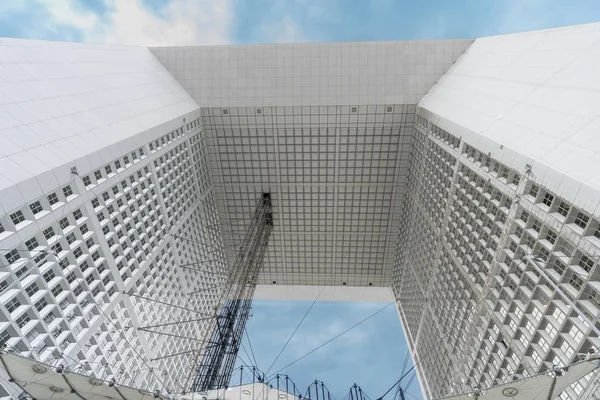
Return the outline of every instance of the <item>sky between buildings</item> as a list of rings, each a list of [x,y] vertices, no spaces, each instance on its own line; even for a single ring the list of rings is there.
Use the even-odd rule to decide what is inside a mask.
[[[314,380],[323,381],[336,400],[343,400],[351,386],[355,383],[373,400],[379,397],[397,381],[405,360],[407,349],[397,311],[393,305],[386,307],[389,303],[375,303],[317,302],[308,314],[296,333],[292,334],[311,305],[311,301],[259,301],[254,301],[253,314],[247,326],[248,335],[244,338],[244,346],[239,355],[248,365],[255,364],[250,361],[255,355],[257,366],[269,376],[276,374],[287,374],[301,389],[302,394]],[[286,367],[322,344],[378,311],[374,316],[318,350],[290,366]],[[422,398],[418,382],[415,377],[408,389],[408,393],[418,399]],[[290,337],[292,338],[278,360],[273,364],[278,354]],[[391,400],[396,392],[392,390],[386,399]],[[406,371],[413,365],[409,356]],[[413,374],[409,374],[404,382],[404,388]],[[244,363],[238,359],[238,366]],[[248,336],[252,346],[247,343]]]
[[[21,38],[153,46],[160,45],[388,40],[451,38],[470,38],[600,21],[600,0],[418,0],[404,1],[382,0],[61,0],[0,0],[0,36]],[[377,316],[310,356],[285,370],[303,388],[315,379],[323,380],[338,400],[342,400],[351,384],[356,382],[374,399],[380,396],[398,376],[405,356],[406,346],[395,309],[391,306]],[[274,367],[275,371],[377,310],[382,304],[354,303],[317,303]],[[248,326],[258,367],[267,369],[309,306],[310,302],[261,302],[254,305],[254,315]],[[413,382],[410,393],[420,399],[418,384]]]

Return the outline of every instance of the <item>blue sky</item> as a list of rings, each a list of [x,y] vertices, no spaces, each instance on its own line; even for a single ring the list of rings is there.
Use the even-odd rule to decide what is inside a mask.
[[[303,391],[316,379],[323,381],[337,400],[343,400],[350,386],[356,383],[374,400],[381,395],[397,380],[404,361],[407,349],[396,309],[393,304],[365,322],[293,365],[279,373],[288,375]],[[385,307],[386,303],[375,303],[317,302],[270,371],[269,376],[370,315]],[[256,300],[253,306],[253,315],[247,326],[258,368],[266,372],[312,303],[308,301],[266,301]],[[409,393],[420,400],[421,394],[416,378],[409,388]],[[250,348],[245,338],[244,342],[245,350],[240,350],[240,356],[249,364]],[[391,400],[394,392],[385,398]]]
[[[596,21],[600,20],[600,1],[594,0],[324,0],[10,0],[0,2],[0,36],[76,41],[147,45],[185,44],[256,43],[302,41],[401,40],[412,39],[476,37]]]

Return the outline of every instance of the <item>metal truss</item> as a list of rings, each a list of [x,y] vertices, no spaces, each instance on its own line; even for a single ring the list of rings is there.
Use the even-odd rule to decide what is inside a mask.
[[[206,350],[201,360],[195,367],[196,374],[192,384],[192,391],[202,391],[226,387],[230,380],[241,343],[245,325],[249,317],[256,284],[257,276],[263,261],[264,253],[273,227],[271,202],[269,194],[264,194],[262,199],[255,211],[252,221],[244,239],[240,246],[230,274],[230,284],[226,291],[225,300],[223,306],[216,317],[216,323],[210,342],[216,344]]]

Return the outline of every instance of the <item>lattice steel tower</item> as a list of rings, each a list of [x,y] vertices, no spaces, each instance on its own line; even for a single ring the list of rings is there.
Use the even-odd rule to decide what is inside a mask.
[[[256,209],[251,224],[239,249],[230,276],[230,285],[224,293],[224,304],[217,316],[216,324],[211,338],[201,361],[196,367],[197,374],[193,386],[194,391],[208,390],[226,387],[229,383],[242,339],[245,326],[250,314],[253,295],[256,287],[256,279],[263,261],[264,254],[273,225],[270,195],[266,193],[263,197]]]

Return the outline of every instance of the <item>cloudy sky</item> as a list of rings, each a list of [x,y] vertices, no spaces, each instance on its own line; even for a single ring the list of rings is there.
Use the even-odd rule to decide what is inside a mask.
[[[596,21],[600,18],[600,0],[407,0],[155,0],[0,0],[0,36],[76,41],[145,45],[249,43],[308,41],[391,40],[482,36]]]

